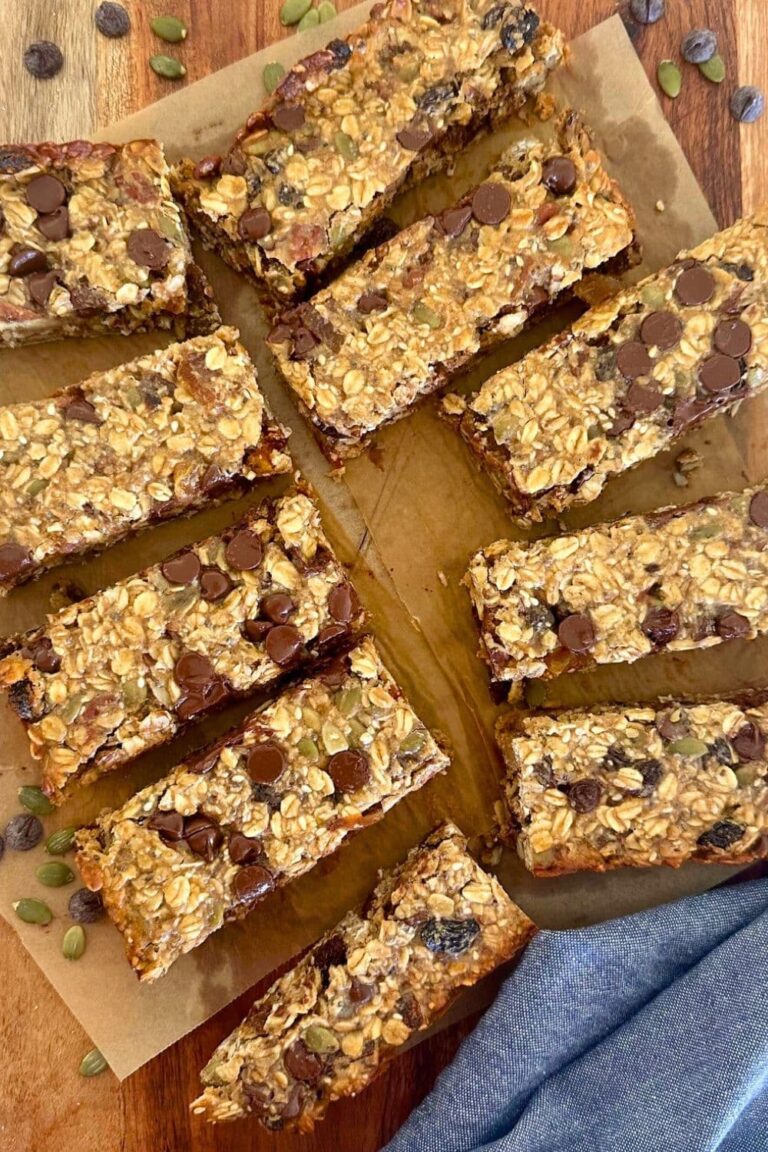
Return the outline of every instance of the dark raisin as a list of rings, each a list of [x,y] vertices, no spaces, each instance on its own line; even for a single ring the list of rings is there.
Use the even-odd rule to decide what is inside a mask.
[[[78,923],[94,923],[104,915],[104,907],[102,898],[100,893],[91,891],[86,888],[81,888],[71,896],[68,905],[69,916]]]
[[[334,39],[327,46],[327,50],[332,54],[334,68],[338,69],[344,67],[352,56],[353,49],[346,41],[339,39]]]
[[[459,955],[467,950],[480,932],[480,924],[473,918],[465,920],[443,919],[430,919],[421,926],[419,934],[422,941],[429,950],[435,953],[455,956]]]
[[[600,351],[596,358],[594,370],[596,379],[602,382],[605,382],[614,378],[616,374],[616,356],[613,348],[605,348]]]
[[[284,206],[296,206],[300,204],[302,200],[302,195],[299,190],[285,182],[281,182],[278,191],[278,198],[280,203]]]
[[[43,835],[43,825],[36,816],[29,814],[19,814],[11,819],[8,823],[5,830],[5,840],[8,848],[15,851],[28,851],[34,848],[40,841]]]
[[[525,606],[522,612],[523,620],[536,632],[540,632],[549,630],[553,627],[554,621],[554,617],[552,613],[544,604],[538,602],[534,604]]]
[[[417,103],[418,107],[426,114],[430,114],[434,112],[442,105],[447,103],[455,98],[457,94],[457,87],[455,83],[447,83],[433,86],[429,88],[418,98]]]
[[[33,165],[34,161],[23,148],[10,145],[8,146],[0,147],[0,174],[12,175],[25,170]]]
[[[531,9],[520,9],[503,27],[501,33],[501,41],[504,47],[511,53],[517,53],[525,45],[530,44],[533,40],[540,23],[540,19],[536,12]]]
[[[281,153],[276,150],[268,153],[263,157],[263,161],[267,169],[271,174],[275,175],[279,174],[282,169],[282,164]]]
[[[729,820],[724,820],[716,823],[708,830],[699,837],[697,843],[704,847],[726,849],[742,838],[745,830],[743,826]]]
[[[626,750],[615,744],[608,750],[604,758],[605,764],[609,767],[617,770],[632,763],[631,758]]]
[[[47,79],[57,75],[63,66],[64,58],[61,49],[54,43],[50,41],[40,41],[31,44],[26,48],[23,58],[24,65],[28,72],[36,78]]]
[[[736,762],[729,741],[723,738],[717,738],[710,746],[711,753],[717,761],[724,765],[729,766]]]
[[[400,998],[396,1006],[396,1011],[400,1013],[404,1023],[412,1030],[422,1027],[424,1020],[423,1014],[420,1005],[413,992],[406,992]]]
[[[660,782],[663,775],[663,769],[660,762],[654,758],[633,763],[632,767],[640,772],[643,778],[643,786],[640,792],[640,796],[649,796]]]
[[[131,22],[129,14],[122,5],[111,0],[104,0],[96,10],[94,18],[97,29],[105,36],[109,38],[121,38],[127,35],[131,29]]]
[[[497,27],[508,9],[508,4],[502,3],[491,8],[485,15],[482,21],[482,28],[486,30]]]
[[[602,798],[603,790],[601,782],[593,778],[586,778],[569,785],[567,789],[568,796],[571,807],[578,813],[587,813],[597,808]]]
[[[323,986],[327,987],[330,967],[345,965],[347,958],[347,951],[345,943],[341,936],[334,935],[318,944],[312,955],[313,963],[322,973]]]
[[[545,755],[542,760],[533,767],[532,772],[536,779],[545,787],[552,787],[555,782],[551,756]]]
[[[280,805],[280,800],[274,789],[268,785],[258,782],[254,782],[251,787],[251,791],[252,797],[255,801],[266,804],[271,812],[275,811]]]

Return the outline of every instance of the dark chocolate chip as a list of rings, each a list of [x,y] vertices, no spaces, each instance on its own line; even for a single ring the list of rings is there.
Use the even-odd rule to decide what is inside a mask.
[[[171,253],[171,245],[160,233],[151,228],[142,228],[131,233],[127,242],[127,251],[130,258],[138,265],[158,272],[167,266]]]
[[[174,677],[177,683],[183,688],[204,690],[217,681],[219,678],[210,660],[202,654],[192,651],[186,651],[177,660],[174,667]]]
[[[544,163],[542,169],[541,183],[551,192],[557,196],[567,195],[573,192],[577,182],[577,170],[572,160],[565,156],[559,155],[548,158]]]
[[[741,381],[742,371],[739,361],[721,353],[715,353],[702,362],[698,371],[698,378],[705,391],[715,393],[733,388]]]
[[[278,780],[284,771],[286,766],[285,754],[274,741],[266,741],[254,746],[250,752],[246,764],[246,769],[252,781],[258,783],[271,784]]]
[[[22,574],[33,567],[34,563],[32,555],[27,549],[16,543],[9,542],[0,545],[0,581],[6,581]]]
[[[247,162],[243,153],[236,149],[232,149],[222,160],[220,166],[222,174],[241,176],[245,175],[247,168]],[[257,194],[261,186],[261,182],[257,177],[254,182],[253,178],[249,183],[249,190],[252,195]]]
[[[234,895],[239,902],[249,904],[255,903],[275,888],[274,878],[271,872],[260,864],[253,864],[241,867],[235,875],[233,883]]]
[[[466,920],[436,918],[426,920],[419,929],[419,935],[423,944],[433,953],[458,956],[469,948],[480,932],[480,925],[476,919],[470,918]]]
[[[284,1053],[283,1060],[286,1071],[297,1080],[308,1083],[316,1083],[320,1078],[323,1072],[324,1064],[320,1056],[310,1051],[302,1040],[298,1039]]]
[[[282,667],[289,665],[298,657],[304,646],[303,637],[296,627],[289,624],[272,626],[266,638],[266,652],[272,661]]]
[[[715,290],[715,281],[710,271],[699,264],[685,268],[679,275],[675,284],[675,294],[682,304],[686,306],[695,306],[703,304],[710,300]]]
[[[689,728],[687,720],[683,713],[678,720],[673,720],[670,713],[661,713],[656,716],[655,722],[655,726],[659,734],[665,741],[672,742],[682,738],[688,734]]]
[[[304,109],[300,104],[281,103],[275,106],[270,113],[272,123],[278,130],[288,133],[300,129],[304,124],[306,119]]]
[[[226,572],[214,566],[202,568],[200,575],[200,592],[202,599],[211,602],[216,602],[226,597],[235,585]]]
[[[749,509],[749,519],[757,526],[764,529],[768,529],[768,491],[762,490],[753,495],[750,502]]]
[[[69,401],[63,411],[64,420],[69,420],[99,425],[103,422],[98,415],[94,405],[81,394],[75,394]]]
[[[747,722],[739,730],[731,740],[733,747],[739,758],[743,762],[749,762],[761,760],[765,757],[766,737],[754,722]]]
[[[161,564],[161,571],[166,580],[170,583],[178,585],[192,585],[200,575],[201,565],[199,558],[192,550],[186,550],[171,557]]]
[[[109,38],[122,38],[130,32],[131,24],[129,13],[122,5],[111,0],[103,0],[94,14],[94,21],[99,32]]]
[[[720,321],[715,329],[713,336],[713,343],[718,352],[737,359],[746,355],[750,350],[752,343],[752,333],[750,327],[742,319],[734,318]]]
[[[254,207],[246,210],[240,218],[238,225],[238,231],[241,238],[247,242],[253,243],[267,236],[272,231],[272,221],[269,212],[263,207]]]
[[[184,836],[184,817],[176,811],[158,811],[147,821],[147,828],[158,833],[166,843],[175,843],[181,841]]]
[[[293,328],[288,324],[281,322],[277,322],[270,330],[267,336],[267,342],[281,344],[290,342],[293,337]]]
[[[639,341],[627,341],[618,347],[616,353],[616,363],[618,370],[626,379],[633,380],[650,372],[652,367],[652,362],[645,345]]]
[[[330,624],[322,628],[317,635],[316,642],[317,646],[321,648],[329,644],[340,636],[346,635],[348,630],[346,626],[341,624]]]
[[[185,770],[191,773],[201,775],[205,775],[214,770],[218,764],[220,755],[220,751],[217,747],[211,751],[201,753],[195,758],[185,762]]]
[[[364,293],[360,296],[357,302],[357,309],[361,314],[366,315],[386,310],[388,306],[388,300],[384,293],[371,290]]]
[[[34,248],[25,246],[16,248],[11,257],[9,264],[9,274],[14,277],[25,277],[36,272],[45,272],[48,268],[48,261],[45,253]]]
[[[227,564],[232,568],[238,571],[252,571],[259,567],[263,558],[263,548],[260,538],[253,532],[247,529],[241,529],[229,541],[226,547],[225,556]]]
[[[47,174],[42,174],[35,177],[26,185],[25,192],[27,203],[40,214],[48,214],[53,212],[65,203],[67,196],[67,190],[63,183],[54,176]]]
[[[365,786],[370,778],[370,769],[367,756],[359,750],[348,749],[336,753],[330,758],[326,770],[333,780],[337,792],[344,793],[352,793]]]
[[[289,595],[282,593],[275,593],[262,598],[259,608],[260,615],[275,624],[282,624],[287,623],[290,617],[296,610],[296,605]]]
[[[698,838],[697,843],[703,847],[723,849],[727,849],[743,837],[745,830],[744,826],[729,820],[723,820],[716,823]]]
[[[336,585],[328,595],[328,609],[331,616],[335,621],[348,625],[359,612],[360,606],[356,593],[352,585],[345,581]]]
[[[570,651],[577,654],[587,653],[593,646],[596,638],[591,620],[588,615],[577,613],[566,616],[560,623],[558,627],[558,637],[562,645]]]
[[[248,837],[238,832],[232,832],[229,837],[228,846],[230,858],[234,864],[241,866],[255,864],[265,855],[260,841]]]
[[[202,814],[198,814],[185,819],[184,826],[184,839],[192,852],[209,862],[214,860],[224,838],[222,830],[217,823],[210,818]]]
[[[673,313],[664,311],[655,311],[646,316],[640,325],[640,337],[647,346],[654,347],[664,350],[674,347],[679,343],[683,329],[680,319]]]
[[[471,208],[474,218],[481,224],[493,226],[500,224],[508,215],[511,207],[511,196],[505,185],[497,181],[483,183],[477,188],[472,198]]]
[[[361,1004],[369,1002],[375,994],[375,989],[374,985],[364,982],[355,976],[351,980],[348,993],[349,999],[352,1004]]]
[[[24,65],[28,72],[36,78],[43,79],[48,79],[57,75],[63,66],[64,58],[60,48],[54,43],[50,41],[39,41],[29,45],[25,50],[23,58]]]
[[[412,123],[399,131],[396,135],[396,139],[401,146],[408,151],[419,152],[431,141],[433,133],[431,129],[425,125],[420,126]]]
[[[577,813],[587,813],[594,810],[599,804],[602,798],[603,790],[601,782],[594,778],[586,778],[568,785],[567,792],[570,805]]]
[[[730,610],[718,616],[715,623],[717,635],[724,640],[742,639],[749,636],[752,629],[749,619],[736,611]]]
[[[663,395],[657,388],[644,386],[634,381],[630,386],[624,398],[624,403],[629,412],[640,414],[648,414],[658,409],[663,404]]]
[[[450,238],[458,238],[465,230],[472,217],[473,210],[471,205],[467,204],[446,209],[437,218],[440,227],[444,235]]]
[[[678,635],[679,629],[679,620],[677,612],[664,607],[650,609],[647,613],[641,627],[644,634],[657,649],[666,645]]]
[[[293,342],[291,354],[292,358],[296,360],[303,360],[313,354],[320,341],[308,328],[301,326],[294,331],[293,338]]]
[[[27,285],[30,296],[35,303],[41,308],[45,307],[57,281],[57,273],[54,271],[32,273],[27,279]]]
[[[62,206],[49,214],[38,217],[35,223],[37,228],[45,238],[51,241],[59,241],[65,239],[69,234],[69,213],[66,206]]]
[[[212,708],[228,698],[228,692],[222,681],[218,679],[203,687],[187,689],[185,695],[176,702],[176,713],[182,721],[188,720],[202,712]]]
[[[243,631],[247,639],[254,643],[262,643],[273,626],[271,622],[262,620],[246,620],[243,625]]]

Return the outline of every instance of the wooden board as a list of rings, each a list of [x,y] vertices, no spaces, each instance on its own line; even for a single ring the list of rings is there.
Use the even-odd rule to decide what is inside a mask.
[[[108,1073],[89,1082],[78,1077],[77,1066],[90,1044],[8,928],[0,920],[3,978],[0,1026],[3,1073],[0,1077],[0,1152],[58,1152],[62,1147],[121,1152],[300,1152],[376,1152],[426,1093],[473,1021],[454,1026],[401,1056],[369,1091],[356,1100],[335,1105],[313,1138],[267,1135],[253,1122],[214,1130],[188,1118],[187,1103],[196,1093],[198,1072],[217,1042],[239,1021],[257,990],[247,994],[121,1085]],[[4,141],[83,136],[167,94],[172,84],[152,74],[145,60],[163,47],[148,29],[152,16],[172,12],[187,20],[191,36],[175,53],[185,61],[190,82],[266,45],[284,33],[277,16],[279,0],[125,0],[133,19],[133,32],[126,41],[107,41],[95,32],[91,19],[97,0],[72,0],[54,6],[47,0],[0,0],[0,20],[3,31],[3,68],[0,72],[0,136]],[[638,51],[651,77],[660,58],[677,55],[680,39],[692,27],[710,27],[717,31],[729,78],[717,89],[686,67],[684,92],[677,101],[661,100],[719,221],[724,225],[768,198],[768,115],[758,125],[737,127],[727,113],[728,94],[735,83],[755,83],[768,90],[768,9],[763,0],[667,0],[667,20],[644,30],[631,25]],[[537,0],[537,8],[573,36],[617,11],[615,0]],[[68,63],[59,77],[47,83],[34,82],[20,65],[24,46],[35,39],[52,39],[62,46]]]

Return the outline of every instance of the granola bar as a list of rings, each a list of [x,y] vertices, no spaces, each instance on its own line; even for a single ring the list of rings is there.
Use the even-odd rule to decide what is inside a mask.
[[[489,123],[518,109],[530,94],[538,92],[564,53],[563,35],[518,0],[388,0],[373,7],[367,23],[345,39],[337,38],[290,70],[274,94],[249,118],[225,156],[207,156],[199,162],[185,161],[173,172],[174,188],[205,243],[237,269],[252,275],[268,302],[297,300],[333,271],[383,214],[398,190],[446,166],[452,156]]]
[[[357,454],[379,427],[404,416],[418,399],[432,393],[483,349],[516,334],[539,312],[574,285],[586,271],[634,258],[634,214],[608,173],[577,115],[568,111],[559,119],[554,140],[525,139],[508,148],[486,180],[440,216],[423,218],[368,254],[310,301],[282,314],[269,336],[279,367],[298,397],[304,414],[314,423],[322,448],[333,459]]]
[[[367,637],[348,652],[256,712],[214,744],[179,765],[167,777],[139,792],[117,811],[103,814],[94,826],[79,832],[77,862],[85,884],[102,892],[106,909],[125,939],[128,958],[141,979],[149,981],[161,976],[180,955],[196,947],[227,920],[243,917],[266,894],[309,871],[320,859],[333,853],[355,831],[379,820],[394,804],[448,766],[448,760],[383,665],[372,639]]]
[[[519,718],[513,714],[498,721],[497,736],[509,772],[504,786],[508,813],[507,834],[517,839],[518,852],[529,870],[540,876],[583,870],[603,871],[622,866],[680,865],[689,861],[739,865],[768,855],[768,692],[751,692],[738,697],[694,703],[666,702],[645,706],[603,707],[588,711],[571,711]]]
[[[355,594],[323,533],[318,508],[306,492],[299,490],[251,509],[234,527],[183,549],[165,560],[48,617],[45,626],[10,641],[0,665],[0,685],[8,691],[10,704],[25,724],[33,757],[42,762],[42,788],[57,803],[75,783],[87,783],[175,736],[187,724],[213,708],[267,685],[357,629],[364,617]]]
[[[385,1064],[412,1034],[431,1025],[464,986],[470,985],[521,950],[535,932],[535,926],[467,852],[466,839],[455,826],[445,823],[409,854],[404,863],[384,875],[361,912],[351,912],[257,1002],[241,1025],[220,1045],[202,1074],[204,1092],[190,1107],[212,1121],[229,1120],[253,1114],[269,1129],[288,1127],[309,1132],[332,1100],[357,1094],[371,1082]]]
[[[465,579],[481,629],[481,651],[495,681],[511,685],[525,678],[551,678],[563,672],[618,662],[632,662],[652,652],[708,647],[728,640],[753,638],[768,630],[768,489],[763,486],[698,502],[530,543],[497,542],[474,556]]]
[[[608,479],[669,448],[688,429],[762,391],[768,382],[768,206],[681,255],[672,265],[590,310],[569,330],[490,378],[472,398],[447,397],[444,406],[517,516],[525,522],[540,521],[598,497]]]
[[[92,376],[45,399],[0,408],[0,594],[77,555],[102,549],[160,520],[189,513],[248,487],[258,478],[288,472],[292,463],[285,449],[287,432],[273,418],[258,387],[255,368],[232,328],[221,328],[212,336],[199,337]]]
[[[76,336],[139,332],[156,328],[174,329],[179,336],[210,333],[220,320],[206,282],[193,260],[181,213],[171,196],[168,168],[161,143],[153,140],[137,140],[121,145],[83,141],[0,146],[0,217],[4,223],[0,237],[0,344],[12,345]]]

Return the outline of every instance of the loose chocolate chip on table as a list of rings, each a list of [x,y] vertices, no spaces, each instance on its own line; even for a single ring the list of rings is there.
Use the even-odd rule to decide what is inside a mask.
[[[508,215],[511,207],[511,197],[509,192],[503,184],[497,181],[483,183],[477,188],[472,198],[471,207],[473,216],[481,224],[493,226],[500,224]]]
[[[122,38],[130,32],[131,22],[129,14],[123,6],[110,0],[104,0],[97,9],[94,15],[94,20],[98,31],[108,38]]]
[[[435,918],[424,922],[419,930],[419,936],[426,947],[434,953],[458,956],[467,950],[480,932],[480,926],[477,920],[470,918],[466,920]]]
[[[641,626],[642,631],[655,647],[663,647],[676,637],[679,631],[679,619],[676,611],[663,607],[649,610]]]
[[[33,557],[27,549],[16,543],[11,542],[0,545],[0,580],[5,580],[19,575],[33,566]]]
[[[748,722],[742,726],[731,740],[734,749],[742,762],[750,762],[764,759],[766,744],[766,737],[754,722]]]
[[[544,163],[542,169],[541,183],[556,196],[561,196],[569,194],[574,190],[577,182],[577,171],[573,161],[568,157],[560,155],[549,157]]]
[[[682,325],[677,316],[670,312],[656,311],[646,316],[642,322],[640,329],[640,337],[647,346],[666,350],[678,344],[682,334]]]
[[[338,792],[346,794],[354,792],[365,786],[370,778],[370,769],[367,756],[362,751],[347,749],[336,753],[330,758],[326,770],[331,777]]]
[[[696,64],[704,63],[711,59],[717,51],[717,38],[714,32],[708,29],[693,29],[684,37],[681,47],[681,53],[684,59],[688,62]]]
[[[271,622],[262,620],[246,620],[243,625],[243,631],[247,639],[254,643],[262,643],[273,626]]]
[[[158,833],[163,840],[169,843],[175,843],[181,841],[184,835],[184,817],[176,811],[157,811],[147,823],[147,828]]]
[[[272,226],[271,216],[265,208],[261,207],[248,208],[240,218],[238,225],[238,231],[241,238],[247,242],[255,242],[265,237],[271,232]]]
[[[266,637],[266,652],[272,661],[282,667],[291,664],[302,651],[304,644],[302,635],[293,625],[285,624],[272,627]]]
[[[255,864],[264,856],[263,848],[260,841],[246,836],[238,832],[233,832],[229,834],[228,849],[230,857],[233,863],[239,866]]]
[[[275,624],[282,624],[287,623],[290,617],[296,610],[296,606],[291,597],[283,593],[274,593],[263,598],[260,603],[260,615]]]
[[[633,381],[624,398],[624,404],[631,413],[648,414],[658,409],[663,401],[663,395],[657,388],[644,386]]]
[[[263,556],[263,548],[260,538],[254,533],[246,529],[237,532],[229,541],[225,550],[226,563],[232,568],[238,571],[248,571],[255,570],[261,563]]]
[[[68,912],[71,919],[78,923],[94,923],[103,917],[104,913],[103,899],[100,892],[95,892],[85,888],[81,888],[72,894],[68,903]]]
[[[706,359],[700,366],[698,372],[698,379],[705,391],[715,393],[733,388],[741,381],[742,371],[739,361],[729,356],[719,353],[715,353]]]
[[[41,307],[45,307],[57,281],[57,273],[54,271],[32,273],[27,279],[27,285],[30,296],[35,303]]]
[[[87,400],[82,394],[79,395],[75,394],[63,410],[63,415],[65,420],[69,420],[93,424],[101,424],[102,420],[98,415],[93,404]]]
[[[240,868],[235,875],[233,886],[235,895],[238,901],[245,903],[255,903],[273,889],[275,885],[273,875],[269,870],[258,864],[253,864]]]
[[[713,343],[718,352],[730,357],[737,358],[744,356],[749,352],[752,344],[752,333],[750,327],[742,320],[735,318],[720,321],[715,329],[713,336]]]
[[[259,783],[271,784],[279,779],[286,767],[286,762],[284,754],[278,745],[272,741],[267,741],[255,745],[249,754],[246,764],[246,769],[252,781]]]
[[[472,216],[473,211],[471,205],[463,205],[447,209],[437,218],[440,227],[445,235],[450,238],[458,238],[465,230]]]
[[[353,586],[345,581],[336,585],[328,595],[328,609],[331,616],[337,622],[348,624],[358,613],[360,609],[359,601]]]
[[[17,247],[10,260],[8,269],[11,276],[20,277],[25,277],[33,273],[46,271],[48,267],[48,261],[44,252],[30,247]]]
[[[283,1062],[288,1073],[296,1079],[308,1083],[315,1083],[322,1075],[324,1064],[322,1058],[309,1050],[301,1039],[294,1042],[284,1053]]]
[[[69,234],[69,213],[66,206],[61,206],[48,214],[39,216],[35,222],[38,231],[47,239],[51,241],[58,241],[66,238]]]
[[[627,341],[618,347],[616,354],[616,364],[619,371],[626,379],[633,380],[650,372],[652,367],[652,362],[645,345],[638,341]]]
[[[594,810],[600,803],[603,791],[602,785],[599,780],[592,778],[586,778],[568,785],[567,792],[570,805],[577,813],[587,813]]]
[[[129,257],[138,265],[154,271],[158,271],[165,268],[170,258],[171,250],[171,245],[160,233],[150,228],[142,228],[131,233],[127,242],[127,249]]]
[[[187,550],[169,558],[161,566],[161,571],[166,580],[170,583],[178,585],[191,585],[197,580],[201,570],[201,564],[197,555],[192,550]]]
[[[578,654],[587,653],[595,643],[595,635],[593,625],[588,615],[576,613],[566,616],[560,623],[558,627],[558,637],[562,645],[571,652]]]
[[[752,123],[756,121],[764,114],[765,102],[763,92],[755,86],[748,85],[737,88],[733,93],[730,99],[729,105],[732,116],[741,123]]]
[[[219,848],[223,842],[223,832],[217,823],[204,815],[199,814],[186,818],[184,822],[184,839],[192,852],[209,862],[213,861]]]
[[[27,814],[20,814],[11,818],[5,829],[5,841],[8,848],[15,851],[28,851],[37,846],[43,836],[43,825],[35,815]]]
[[[751,629],[750,620],[736,611],[726,611],[716,618],[716,631],[718,636],[724,640],[740,639],[749,636]]]
[[[283,103],[278,105],[269,113],[273,124],[279,131],[290,132],[300,129],[305,124],[305,113],[303,107],[298,104]]]
[[[699,837],[697,843],[705,847],[726,849],[743,837],[745,828],[741,825],[729,820],[724,820],[716,823],[708,830]]]
[[[428,144],[432,137],[432,130],[425,126],[419,126],[411,124],[407,126],[396,134],[396,138],[399,144],[406,150],[411,151],[418,152]]]
[[[694,306],[703,304],[710,300],[715,290],[715,280],[711,273],[701,265],[697,264],[683,270],[678,277],[675,286],[675,294],[682,304],[686,306]]]
[[[763,490],[754,494],[750,501],[749,510],[749,516],[752,522],[757,526],[768,530],[768,491]]]
[[[35,177],[26,185],[25,192],[27,201],[39,214],[49,214],[66,202],[67,191],[63,183],[54,176],[47,174],[42,174]]]
[[[36,78],[43,79],[51,78],[58,74],[63,66],[64,58],[60,48],[54,43],[50,41],[39,41],[29,45],[25,50],[23,59],[24,65],[28,72]]]
[[[234,588],[234,583],[227,574],[218,568],[213,567],[206,567],[201,570],[200,580],[201,598],[209,602],[215,602],[224,598]]]

